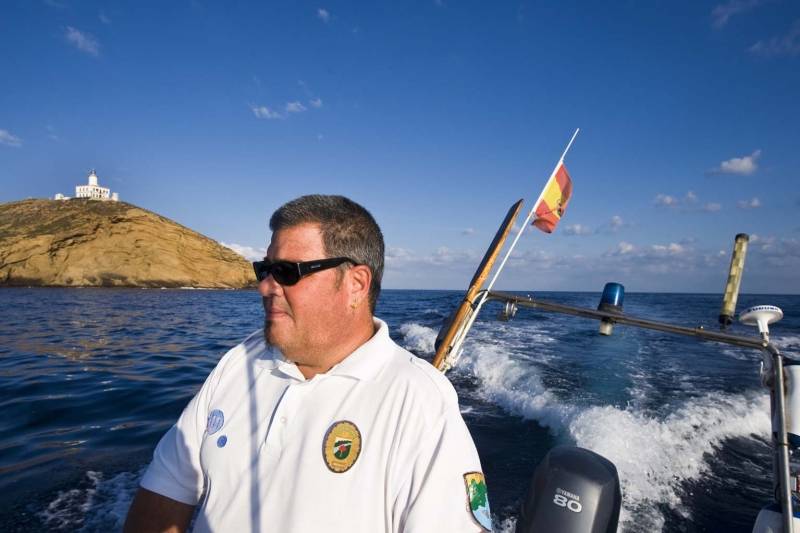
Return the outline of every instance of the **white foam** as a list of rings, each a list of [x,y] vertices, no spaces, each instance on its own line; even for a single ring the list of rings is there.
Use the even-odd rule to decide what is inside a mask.
[[[499,522],[496,517],[493,517],[493,528],[492,528],[495,533],[514,533],[516,525],[516,518],[507,518]]]
[[[126,515],[142,474],[143,470],[139,472],[122,472],[104,481],[102,472],[86,471],[85,487],[59,492],[55,499],[42,511],[37,514],[49,531],[121,531]]]
[[[657,523],[661,522],[652,505],[663,502],[683,513],[680,486],[683,481],[699,478],[709,467],[703,455],[716,449],[726,438],[754,434],[767,436],[770,430],[768,397],[764,395],[752,398],[741,395],[709,395],[695,400],[662,419],[652,417],[633,411],[619,409],[609,406],[587,408],[567,422],[569,433],[577,445],[595,451],[612,461],[618,469],[622,485],[625,512],[620,519],[624,522],[628,520],[632,511],[639,515],[643,513]]]
[[[399,328],[404,337],[404,345],[406,349],[418,352],[429,353],[433,353],[437,332],[431,328],[414,323],[405,323]]]
[[[481,382],[480,394],[490,401],[501,406],[508,413],[536,420],[557,435],[565,427],[565,422],[575,416],[577,407],[559,402],[555,395],[547,390],[538,375],[531,368],[529,364],[512,359],[501,344],[481,345],[470,342],[465,347],[464,354],[460,362],[460,370],[465,370],[479,378]],[[480,356],[475,356],[476,352],[480,352]]]
[[[758,353],[751,349],[728,347],[727,346],[720,349],[719,348],[719,352],[727,356],[737,360],[744,361],[759,361],[760,357]]]
[[[80,524],[84,515],[91,509],[96,491],[96,487],[100,474],[89,470],[86,474],[89,481],[89,487],[85,489],[73,489],[66,491],[61,491],[53,501],[48,504],[47,508],[40,512],[39,516],[48,529],[55,530],[74,529],[76,524]]]
[[[659,417],[639,409],[636,396],[626,409],[609,406],[588,406],[562,400],[545,388],[537,372],[537,367],[519,356],[516,337],[508,345],[501,335],[478,330],[465,345],[465,352],[457,370],[475,375],[481,383],[480,394],[510,414],[537,421],[557,435],[565,435],[577,445],[595,451],[612,461],[617,467],[622,484],[623,506],[620,520],[624,530],[635,525],[636,530],[658,531],[663,527],[664,519],[658,506],[664,504],[686,516],[689,512],[682,507],[680,484],[687,480],[697,479],[709,469],[703,455],[719,447],[726,438],[753,435],[768,436],[770,431],[769,400],[766,393],[749,395],[711,394],[693,399],[666,416]],[[636,375],[637,379],[647,381],[647,375]],[[408,331],[421,332],[409,326]]]

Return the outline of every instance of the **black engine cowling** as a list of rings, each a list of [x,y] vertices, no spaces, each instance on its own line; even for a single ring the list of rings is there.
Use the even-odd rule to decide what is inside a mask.
[[[570,533],[612,533],[617,531],[621,500],[619,477],[615,466],[607,459],[589,450],[570,446],[559,446],[552,449],[537,467],[527,494],[522,504],[516,527],[516,533],[538,533],[547,532]]]

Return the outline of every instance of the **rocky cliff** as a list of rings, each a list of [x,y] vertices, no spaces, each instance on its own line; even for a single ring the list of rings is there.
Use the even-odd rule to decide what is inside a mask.
[[[75,199],[64,201],[34,199],[0,204],[0,286],[85,286],[241,288],[256,284],[251,264],[241,256],[213,240],[152,212],[123,202],[110,202]]]

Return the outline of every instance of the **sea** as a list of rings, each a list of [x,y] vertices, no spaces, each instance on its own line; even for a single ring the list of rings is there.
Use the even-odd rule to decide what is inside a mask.
[[[773,500],[768,391],[759,384],[759,352],[619,325],[609,337],[599,335],[596,321],[521,308],[512,321],[497,321],[500,304],[486,304],[468,339],[458,366],[448,374],[459,395],[461,411],[478,448],[489,491],[495,531],[512,533],[520,503],[537,465],[552,447],[562,444],[577,445],[597,452],[617,465],[623,498],[619,531],[628,532],[750,531],[759,509]],[[0,290],[0,531],[119,531],[138,483],[156,445],[224,353],[263,324],[263,312],[257,291],[122,289],[5,288]],[[460,291],[384,290],[375,313],[388,322],[393,340],[423,358],[431,360],[439,326],[464,296]],[[716,328],[721,295],[627,293],[624,304],[627,315],[695,327]],[[738,309],[762,303],[782,307],[785,318],[772,326],[772,339],[788,357],[800,358],[800,295],[740,295]],[[532,292],[533,297],[575,306],[597,308],[600,293]],[[756,330],[735,324],[732,333],[756,336]]]

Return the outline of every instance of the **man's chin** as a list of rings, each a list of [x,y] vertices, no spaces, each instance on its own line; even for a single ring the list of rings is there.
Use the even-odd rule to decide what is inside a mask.
[[[270,346],[274,346],[273,335],[271,325],[269,321],[265,321],[263,331],[263,336],[266,344]]]
[[[281,342],[282,338],[277,329],[270,321],[265,321],[263,332],[264,339],[267,345],[277,348],[281,351],[285,343]]]

